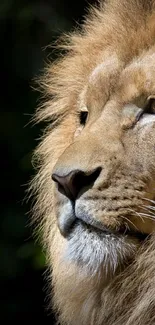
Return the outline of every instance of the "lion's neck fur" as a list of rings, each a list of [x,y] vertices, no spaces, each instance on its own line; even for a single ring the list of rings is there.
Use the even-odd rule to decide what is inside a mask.
[[[82,268],[69,264],[63,262],[61,249],[54,253],[53,263],[54,304],[55,302],[56,311],[60,312],[60,320],[62,324],[69,325],[105,325],[153,325],[155,322],[154,307],[155,309],[155,296],[154,292],[155,282],[155,267],[154,258],[155,244],[153,236],[139,251],[133,262],[122,271],[113,277],[113,279],[105,281],[103,273],[98,273],[94,276]],[[53,249],[55,250],[55,241],[57,242],[59,236],[55,236]]]

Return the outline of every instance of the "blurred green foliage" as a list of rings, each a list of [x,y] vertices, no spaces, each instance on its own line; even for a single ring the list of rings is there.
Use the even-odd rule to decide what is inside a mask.
[[[40,74],[46,62],[55,58],[53,52],[47,46],[55,41],[59,34],[63,32],[71,29],[84,13],[85,1],[72,2],[61,0],[54,1],[50,0],[1,0],[0,5],[0,28],[1,52],[2,57],[1,64],[1,107],[0,118],[1,148],[1,156],[0,160],[1,174],[0,190],[1,196],[1,213],[0,224],[1,228],[0,245],[0,281],[1,293],[0,320],[31,320],[31,319],[48,321],[52,324],[53,316],[47,312],[47,306],[45,289],[46,283],[43,279],[43,275],[45,271],[45,257],[42,252],[39,244],[35,243],[29,224],[28,212],[31,210],[31,204],[23,201],[28,182],[34,173],[31,163],[32,152],[36,146],[41,133],[40,126],[33,126],[30,122],[31,118],[38,103],[39,94],[32,90],[33,78]]]

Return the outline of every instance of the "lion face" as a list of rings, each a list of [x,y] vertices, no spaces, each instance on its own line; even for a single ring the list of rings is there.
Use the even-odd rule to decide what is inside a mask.
[[[143,238],[155,230],[155,221],[148,208],[154,198],[155,164],[155,117],[154,113],[155,103],[154,95],[155,90],[153,81],[154,77],[152,71],[155,60],[154,49],[141,56],[138,60],[134,60],[126,67],[117,69],[109,72],[109,66],[113,66],[113,57],[95,68],[89,76],[89,80],[79,97],[77,108],[76,126],[73,130],[72,141],[59,158],[53,170],[52,177],[56,184],[56,214],[59,229],[62,235],[67,238],[69,243],[67,253],[68,258],[89,265],[93,268],[105,260],[115,268],[118,264],[120,258],[129,258],[133,251]],[[104,92],[105,74],[110,81],[110,88],[105,90],[109,93],[108,98]]]
[[[34,156],[39,160],[39,170],[32,184],[32,188],[37,198],[34,210],[44,234],[44,242],[49,264],[52,269],[53,304],[59,315],[60,324],[66,325],[141,325],[155,325],[155,319],[155,216],[155,40],[155,1],[101,0],[99,9],[93,8],[85,22],[81,34],[78,30],[64,42],[64,48],[69,52],[50,68],[41,82],[49,99],[37,113],[37,119],[50,121],[43,138]]]

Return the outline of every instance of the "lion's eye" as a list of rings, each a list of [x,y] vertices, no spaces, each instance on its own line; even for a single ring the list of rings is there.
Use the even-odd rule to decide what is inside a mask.
[[[155,97],[154,96],[150,96],[147,100],[146,106],[145,107],[144,112],[148,114],[155,114]]]
[[[86,123],[86,122],[88,115],[88,111],[84,110],[85,111],[80,111],[80,124],[84,126]]]

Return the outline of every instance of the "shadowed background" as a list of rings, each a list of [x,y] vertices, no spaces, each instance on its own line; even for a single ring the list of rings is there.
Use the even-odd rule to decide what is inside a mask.
[[[83,0],[74,1],[64,0],[1,0],[0,5],[0,20],[1,60],[1,110],[0,117],[1,143],[0,168],[1,172],[0,192],[1,196],[1,212],[0,225],[1,229],[0,242],[0,294],[1,298],[0,309],[0,321],[7,320],[15,321],[20,320],[26,321],[37,320],[42,320],[46,323],[54,324],[54,319],[47,309],[45,286],[46,282],[42,279],[45,271],[45,261],[44,256],[38,244],[33,241],[31,229],[28,226],[28,216],[27,214],[30,209],[30,203],[22,202],[25,195],[26,185],[34,173],[31,163],[32,152],[38,142],[38,138],[41,134],[41,125],[35,126],[28,123],[38,104],[39,93],[32,90],[33,80],[42,70],[48,60],[53,60],[55,55],[52,50],[46,47],[48,45],[54,42],[57,37],[64,31],[69,31],[81,21],[81,17],[86,13],[87,2]]]

